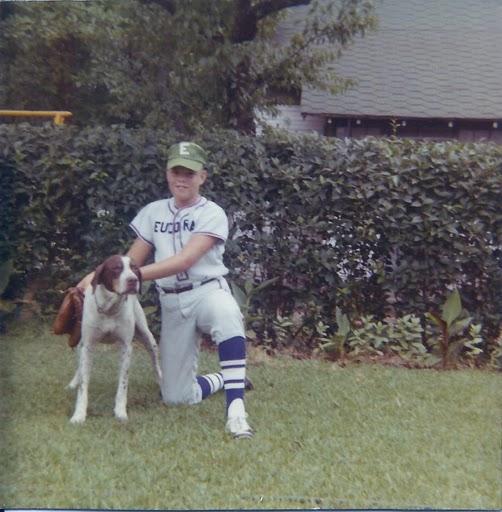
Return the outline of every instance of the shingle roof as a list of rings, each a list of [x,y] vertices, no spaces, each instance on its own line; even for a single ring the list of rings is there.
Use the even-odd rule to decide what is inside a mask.
[[[358,83],[345,93],[334,96],[322,91],[304,88],[302,95],[302,112],[309,114],[333,114],[357,116],[386,116],[428,118],[453,118],[502,119],[502,0],[376,0],[376,13],[379,20],[379,29],[355,41],[334,64],[336,70],[342,77],[355,79]],[[305,8],[296,8],[283,27],[284,38],[307,12]]]

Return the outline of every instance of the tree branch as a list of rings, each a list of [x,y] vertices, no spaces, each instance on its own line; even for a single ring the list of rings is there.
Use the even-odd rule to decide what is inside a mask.
[[[257,20],[260,20],[272,14],[280,11],[287,8],[294,7],[301,5],[309,5],[311,2],[311,0],[264,0],[254,6],[253,10]]]

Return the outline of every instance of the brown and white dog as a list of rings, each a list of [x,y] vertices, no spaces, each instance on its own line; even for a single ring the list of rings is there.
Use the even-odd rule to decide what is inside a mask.
[[[139,269],[127,256],[113,255],[106,259],[96,270],[90,286],[86,289],[83,308],[79,363],[76,373],[69,385],[71,389],[78,388],[75,410],[70,422],[75,423],[84,423],[87,414],[88,392],[93,346],[99,342],[119,342],[121,346],[121,357],[119,379],[114,408],[115,417],[120,420],[127,420],[127,402],[128,374],[132,352],[133,336],[143,344],[150,354],[157,380],[160,386],[161,372],[157,344],[147,324],[146,317],[137,297],[141,284],[141,275]]]

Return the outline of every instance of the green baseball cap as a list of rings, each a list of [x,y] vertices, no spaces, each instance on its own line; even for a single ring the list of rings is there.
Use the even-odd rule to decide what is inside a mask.
[[[167,157],[168,157],[167,166],[167,170],[177,166],[181,166],[196,172],[201,171],[206,163],[207,157],[205,150],[197,144],[190,142],[181,142],[171,146],[168,150]]]

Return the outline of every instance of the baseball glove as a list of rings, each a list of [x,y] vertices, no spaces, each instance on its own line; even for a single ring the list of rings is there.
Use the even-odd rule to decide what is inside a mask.
[[[73,287],[68,289],[53,324],[53,332],[57,335],[69,334],[68,345],[73,348],[79,344],[81,336],[81,331],[82,317],[84,298],[84,292],[81,288]]]

